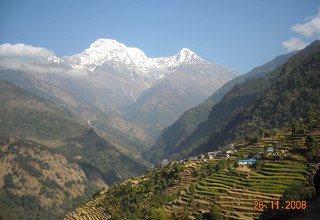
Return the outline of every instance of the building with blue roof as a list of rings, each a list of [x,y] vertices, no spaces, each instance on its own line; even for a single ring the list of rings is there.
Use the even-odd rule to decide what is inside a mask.
[[[255,164],[257,160],[254,158],[249,158],[251,159],[239,160],[238,163],[240,165],[250,165]]]

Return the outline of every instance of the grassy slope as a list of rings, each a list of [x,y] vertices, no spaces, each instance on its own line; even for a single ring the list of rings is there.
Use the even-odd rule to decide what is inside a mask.
[[[161,219],[175,218],[182,219],[188,216],[192,219],[201,216],[217,215],[233,219],[253,219],[268,213],[266,217],[276,215],[274,211],[263,209],[253,209],[254,200],[263,200],[267,206],[271,200],[281,200],[285,198],[308,199],[315,193],[312,179],[317,167],[315,163],[307,162],[305,140],[307,135],[313,135],[320,142],[320,127],[314,127],[307,130],[305,134],[293,134],[288,130],[282,130],[272,136],[263,138],[256,143],[242,142],[235,143],[236,152],[233,158],[211,160],[207,162],[200,161],[196,162],[192,161],[173,165],[160,169],[154,169],[147,172],[144,176],[131,179],[110,189],[93,202],[76,210],[79,213],[89,212],[88,216],[95,217],[94,209],[101,206],[105,212],[116,218],[151,218],[156,215]],[[263,150],[265,146],[277,145],[278,155],[266,155],[259,161],[258,165],[243,169],[236,166],[235,162],[244,155],[252,155]],[[283,214],[288,217],[296,212],[290,210]],[[66,219],[78,214],[74,212],[68,215]],[[177,172],[173,172],[177,166],[181,166]],[[280,153],[286,149],[289,153]]]

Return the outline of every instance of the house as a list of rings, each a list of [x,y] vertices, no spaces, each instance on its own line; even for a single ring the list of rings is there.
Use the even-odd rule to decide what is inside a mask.
[[[235,150],[229,150],[225,152],[227,153],[225,154],[232,154],[237,151]]]
[[[219,153],[215,155],[215,157],[220,158],[228,158],[231,156],[228,154]]]
[[[254,158],[249,158],[251,159],[239,160],[238,163],[240,165],[250,165],[255,164],[257,160]]]
[[[267,153],[274,153],[275,150],[274,147],[268,147],[266,150]]]
[[[197,160],[197,157],[188,157],[189,162],[190,161],[194,161]]]
[[[167,166],[169,164],[169,160],[167,159],[163,159],[161,163],[161,167]]]
[[[209,159],[213,159],[216,154],[216,152],[207,152],[207,158]]]

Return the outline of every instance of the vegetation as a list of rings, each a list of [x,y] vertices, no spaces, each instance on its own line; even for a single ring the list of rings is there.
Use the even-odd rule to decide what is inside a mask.
[[[95,198],[100,198],[99,202],[78,208],[73,214],[91,211],[98,207],[103,207],[111,219],[242,219],[265,218],[272,216],[292,216],[287,211],[275,210],[254,207],[254,201],[259,200],[270,206],[270,200],[283,202],[287,200],[309,200],[315,197],[315,191],[313,177],[317,169],[316,164],[309,156],[308,146],[314,146],[314,140],[320,140],[320,119],[314,118],[315,126],[311,126],[307,119],[298,122],[307,128],[304,134],[295,134],[289,127],[277,130],[264,130],[264,135],[260,136],[258,141],[252,143],[251,140],[235,142],[233,157],[212,159],[205,161],[201,160],[178,163],[173,162],[167,166],[147,171],[144,176],[132,178],[123,183],[117,184]],[[260,152],[264,152],[266,147],[271,145],[276,146],[276,152],[263,155],[256,165],[244,167],[238,165],[237,160],[243,158],[243,154],[252,156]],[[92,216],[96,216],[93,211]],[[66,218],[70,217],[71,213]]]
[[[277,67],[287,62],[289,58],[295,54],[295,52],[280,56],[279,56],[267,63],[254,69],[246,74],[238,77],[228,82],[215,92],[203,103],[187,111],[173,124],[169,128],[164,129],[154,146],[149,152],[145,153],[145,157],[151,161],[155,161],[167,157],[173,153],[182,151],[190,143],[197,140],[198,144],[200,139],[211,130],[219,129],[232,117],[233,113],[237,111],[247,103],[242,100],[247,100],[253,98],[252,94],[261,92],[255,88],[249,93],[245,93],[241,86],[234,88],[233,87],[244,83],[249,79],[262,77],[272,71]],[[210,119],[207,123],[205,122],[208,118],[209,115]],[[227,93],[229,96],[224,97]],[[204,122],[199,128],[197,127]],[[222,99],[223,101],[219,103]]]
[[[78,163],[85,171],[85,167],[92,166],[99,170],[98,171],[102,173],[103,179],[108,185],[135,175],[140,175],[146,170],[146,166],[139,162],[121,153],[115,148],[98,135],[93,129],[89,129],[82,136],[75,138],[71,138],[67,140],[65,144],[54,150],[61,153],[67,157],[71,161]]]
[[[75,137],[80,135],[87,129],[74,119],[72,117],[71,113],[62,107],[32,94],[6,81],[0,81],[0,99],[1,103],[0,110],[0,137],[10,136],[28,139],[64,139],[68,137]]]
[[[0,164],[3,171],[3,185],[0,189],[0,219],[58,219],[73,208],[75,204],[84,199],[88,199],[93,192],[92,187],[87,181],[83,173],[76,164],[68,162],[64,156],[45,146],[34,142],[12,138],[0,138]],[[75,188],[71,183],[77,184]],[[71,172],[74,176],[69,176]]]

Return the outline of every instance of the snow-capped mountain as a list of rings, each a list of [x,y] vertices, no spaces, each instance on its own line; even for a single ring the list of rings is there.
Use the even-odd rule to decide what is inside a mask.
[[[50,52],[47,57],[35,58],[22,66],[21,59],[19,65],[9,65],[13,67],[18,66],[23,71],[27,72],[37,79],[58,87],[69,93],[84,104],[103,111],[110,111],[114,113],[124,113],[138,125],[140,118],[147,118],[148,111],[154,111],[148,117],[154,121],[160,129],[169,124],[184,111],[193,106],[198,104],[226,82],[236,76],[236,73],[220,65],[207,62],[186,47],[182,49],[174,55],[166,57],[150,58],[140,48],[131,47],[112,39],[98,39],[82,52],[71,56],[59,57]],[[155,107],[167,118],[155,116]],[[0,67],[5,70],[10,68],[2,68],[2,63],[9,63],[5,60],[0,62]],[[149,127],[144,123],[150,123],[144,120],[143,127]],[[168,115],[165,111],[172,111]],[[134,107],[128,108],[134,103]],[[47,49],[42,48],[45,52]]]
[[[97,66],[101,65],[109,61],[118,62],[126,65],[127,67],[137,71],[143,71],[146,63],[148,59],[146,55],[145,55],[143,51],[137,48],[131,48],[115,40],[109,39],[99,39],[91,44],[89,48],[78,54],[68,57],[63,58],[70,62],[71,67],[74,69],[89,70],[87,71],[93,72]]]
[[[193,52],[186,48],[181,49],[176,55],[168,57],[152,58],[148,58],[142,50],[132,47],[128,47],[122,43],[112,39],[99,39],[91,44],[89,48],[78,54],[64,58],[64,60],[68,61],[73,69],[82,70],[93,72],[97,67],[107,63],[112,64],[115,68],[119,70],[119,63],[125,65],[130,72],[134,72],[139,75],[146,77],[150,76],[150,72],[156,71],[161,76],[160,72],[166,71],[171,68],[181,66],[179,65],[200,62],[206,62]],[[157,79],[162,77],[156,77]]]

